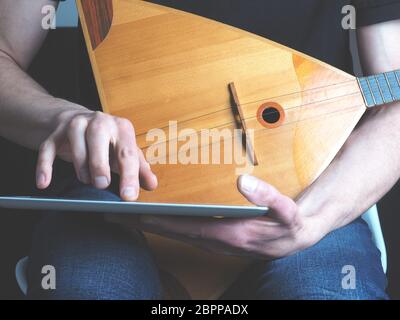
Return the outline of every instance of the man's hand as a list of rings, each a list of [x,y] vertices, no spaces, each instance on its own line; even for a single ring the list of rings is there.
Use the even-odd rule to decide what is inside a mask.
[[[54,131],[40,146],[38,159],[36,179],[38,188],[43,189],[48,187],[52,178],[52,166],[57,155],[62,159],[73,163],[78,178],[82,183],[91,184],[100,189],[104,189],[108,187],[111,181],[111,170],[120,174],[120,192],[122,200],[135,201],[138,197],[140,185],[147,190],[154,190],[157,186],[157,180],[143,154],[136,144],[134,128],[130,121],[99,112],[77,110],[63,112],[58,118],[57,125]]]
[[[292,199],[279,193],[275,188],[263,181],[251,176],[246,175],[240,177],[238,181],[239,191],[250,201],[259,206],[265,206],[270,209],[267,217],[246,219],[234,219],[167,217],[153,217],[143,216],[137,221],[111,216],[107,217],[109,221],[119,223],[128,228],[138,228],[144,231],[157,234],[192,244],[217,253],[254,257],[268,259],[273,259],[289,255],[313,245],[323,237],[319,232],[317,219],[301,214],[298,206]]]
[[[0,135],[9,140],[34,150],[40,149],[36,177],[37,187],[43,189],[48,187],[52,178],[52,166],[56,156],[73,163],[79,180],[85,183],[90,183],[101,189],[108,187],[111,180],[111,170],[120,174],[120,191],[122,199],[132,201],[137,199],[139,191],[139,183],[144,189],[153,190],[157,185],[157,180],[136,144],[134,129],[131,123],[127,120],[97,112],[93,112],[81,106],[65,100],[55,98],[48,93],[25,72],[45,39],[48,31],[42,28],[42,7],[50,4],[55,5],[58,1],[46,0],[28,1],[0,0]]]

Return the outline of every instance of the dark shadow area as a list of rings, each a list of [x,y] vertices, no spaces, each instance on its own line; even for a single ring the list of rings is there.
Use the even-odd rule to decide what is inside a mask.
[[[388,274],[389,284],[388,293],[392,299],[400,300],[400,231],[399,233],[400,225],[400,183],[397,183],[395,187],[379,202],[378,207],[384,236],[388,255]]]
[[[53,95],[73,101],[77,100],[78,87],[77,38],[77,29],[58,29],[49,34],[48,38],[32,65],[28,73]],[[34,225],[40,218],[40,214],[35,212],[25,212],[0,210],[1,217],[0,228],[0,253],[1,257],[0,268],[0,299],[19,299],[24,298],[17,286],[15,278],[15,266],[18,260],[28,254],[30,246],[30,236]],[[36,190],[34,182],[35,178],[36,153],[13,144],[0,138],[1,161],[0,174],[0,195],[32,195],[41,194]],[[55,166],[54,176],[60,179],[72,174],[72,168],[59,160]],[[52,188],[58,183],[54,182]]]

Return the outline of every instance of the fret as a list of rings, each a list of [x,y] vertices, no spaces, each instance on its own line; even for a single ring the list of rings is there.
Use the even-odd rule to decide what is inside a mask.
[[[384,101],[379,88],[378,85],[378,84],[374,76],[370,76],[366,78],[368,82],[375,102],[375,105],[380,105],[384,103]]]
[[[372,76],[376,83],[378,90],[378,92],[380,96],[382,99],[383,103],[385,103],[385,99],[381,88],[378,80],[377,75],[374,75]],[[373,92],[374,94],[374,91]]]
[[[370,82],[368,78],[366,78],[367,84],[373,100],[374,106],[378,105],[377,104],[377,102],[372,90],[372,88]]]
[[[391,97],[392,97],[393,101],[396,100],[396,99],[393,92],[388,76],[388,74],[386,73],[382,74],[384,75],[386,83],[387,83],[390,93]]]
[[[379,74],[375,76],[375,78],[378,84],[379,89],[385,103],[390,103],[394,100],[389,87],[388,83],[384,74]]]
[[[377,81],[375,77],[376,76],[368,76],[367,79],[370,85],[372,94],[376,103],[376,105],[380,105],[384,104],[384,99]]]
[[[400,70],[396,70],[367,77],[357,78],[360,89],[367,107],[372,107],[389,103],[396,101],[400,101]]]
[[[393,96],[394,100],[400,100],[400,81],[399,83],[396,77],[396,73],[393,71],[391,72],[389,72],[385,73],[387,79]]]
[[[372,92],[368,82],[366,78],[358,78],[359,85],[360,87],[366,103],[367,107],[372,107],[376,105],[376,103],[372,94]]]

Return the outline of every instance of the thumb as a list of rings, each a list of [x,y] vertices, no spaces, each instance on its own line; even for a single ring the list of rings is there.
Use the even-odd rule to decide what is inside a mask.
[[[280,193],[276,188],[262,180],[250,175],[241,175],[238,180],[238,189],[248,200],[258,206],[264,206],[270,208],[270,216],[277,220],[279,222],[288,225],[294,223],[297,213],[297,205],[292,199]]]

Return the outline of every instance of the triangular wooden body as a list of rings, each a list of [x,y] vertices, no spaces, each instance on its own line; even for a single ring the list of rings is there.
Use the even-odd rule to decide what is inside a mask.
[[[153,168],[159,179],[159,188],[154,192],[142,192],[139,200],[153,202],[242,205],[250,205],[235,188],[238,174],[248,172],[268,181],[284,193],[294,198],[317,178],[332,160],[356,125],[366,109],[356,78],[322,62],[266,39],[221,23],[187,13],[142,1],[130,0],[104,0],[101,13],[93,0],[77,0],[92,64],[104,112],[130,119],[135,126],[138,144],[146,152],[151,143],[146,138],[147,131],[158,128],[167,129],[170,121],[177,121],[179,130],[191,128],[196,132],[202,129],[223,128],[235,129],[236,125],[228,84],[234,81],[241,104],[247,127],[254,130],[254,147],[259,165],[243,171],[243,164],[155,164]],[[226,261],[217,256],[199,254],[196,250],[195,257],[188,263],[190,271],[178,270],[180,280],[198,279],[189,289],[196,287],[196,297],[209,297],[210,291],[207,281],[220,290],[238,270],[226,266]],[[283,107],[285,119],[277,128],[266,128],[258,116],[262,105],[276,105]],[[165,258],[179,258],[179,252],[175,255],[159,250],[159,254]],[[176,267],[176,261],[171,261],[170,268]],[[215,277],[210,274],[210,267],[215,270]],[[222,268],[212,267],[213,263]]]

